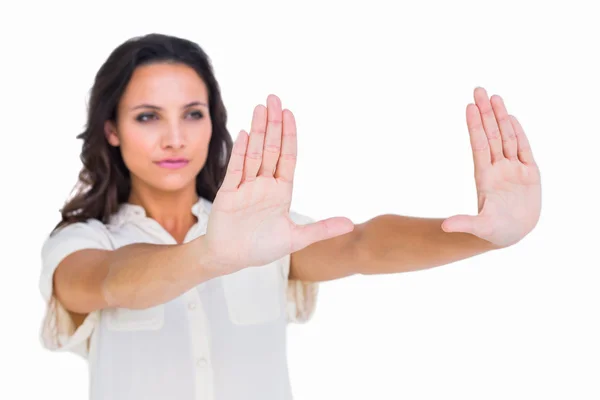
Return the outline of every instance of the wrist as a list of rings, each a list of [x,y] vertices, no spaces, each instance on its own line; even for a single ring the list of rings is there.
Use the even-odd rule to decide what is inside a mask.
[[[202,275],[206,277],[206,279],[211,279],[234,272],[236,271],[234,267],[225,263],[214,251],[213,252],[205,235],[203,235],[185,245],[188,246],[194,260],[197,260],[196,267],[202,271]]]

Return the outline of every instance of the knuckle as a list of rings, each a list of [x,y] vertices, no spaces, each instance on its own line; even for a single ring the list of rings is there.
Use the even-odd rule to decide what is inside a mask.
[[[481,113],[482,115],[487,117],[492,116],[494,115],[493,108],[492,110],[491,106],[486,106],[484,110],[481,111]]]
[[[503,136],[503,142],[506,143],[510,143],[515,141],[516,140],[516,136],[514,133],[510,133],[508,134]]]
[[[295,161],[297,160],[297,156],[295,154],[289,153],[287,154],[283,154],[282,153],[281,158],[287,161]]]
[[[478,141],[475,141],[472,146],[473,151],[477,152],[486,151],[487,151],[489,147],[488,144],[487,140],[482,140]]]
[[[282,148],[278,145],[274,145],[270,144],[272,145],[266,145],[264,149],[265,152],[274,153],[279,153],[281,149]]]
[[[500,136],[500,132],[498,128],[492,128],[488,135],[488,137],[490,140],[494,140],[499,138]]]

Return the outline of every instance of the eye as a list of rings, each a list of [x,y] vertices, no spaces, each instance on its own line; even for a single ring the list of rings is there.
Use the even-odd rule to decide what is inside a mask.
[[[157,116],[153,113],[142,113],[136,117],[136,121],[141,122],[147,122],[152,119],[155,119],[156,117]]]
[[[192,119],[194,119],[198,120],[203,118],[204,116],[203,112],[197,110],[189,113],[188,115],[192,117]]]

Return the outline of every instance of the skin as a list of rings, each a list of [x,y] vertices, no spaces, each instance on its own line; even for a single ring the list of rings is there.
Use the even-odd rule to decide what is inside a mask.
[[[225,179],[214,201],[206,234],[186,243],[182,240],[196,220],[190,209],[197,200],[195,178],[205,164],[212,130],[206,105],[208,101],[206,86],[200,77],[190,68],[181,64],[163,63],[137,68],[118,105],[118,119],[105,124],[106,139],[112,145],[119,148],[130,173],[132,185],[129,202],[145,208],[147,216],[160,224],[176,241],[176,245],[131,244],[115,250],[82,249],[67,256],[57,268],[54,277],[55,294],[77,323],[89,312],[109,307],[146,308],[169,301],[204,281],[249,267],[263,265],[317,242],[347,233],[353,229],[352,221],[339,217],[297,227],[288,216],[295,165],[296,129],[293,114],[288,110],[282,110],[280,100],[272,95],[267,98],[267,107],[260,105],[255,107],[250,136],[243,130],[237,137]],[[162,168],[155,163],[164,158],[189,158],[187,166],[176,170]]]
[[[108,120],[106,124],[106,136],[110,144],[120,148],[125,163],[131,174],[132,187],[129,203],[143,206],[147,211],[148,216],[156,220],[180,243],[195,220],[189,209],[197,200],[195,188],[195,178],[206,162],[212,127],[208,105],[208,92],[206,86],[193,69],[181,64],[153,64],[137,68],[118,106],[118,119],[115,124]],[[155,163],[164,158],[189,158],[189,164],[184,168],[172,170],[161,167]]]
[[[516,244],[535,228],[541,212],[541,183],[540,172],[523,128],[515,116],[509,115],[502,98],[496,94],[489,98],[485,89],[479,87],[474,90],[474,103],[467,105],[466,119],[473,155],[475,184],[477,191],[478,209],[476,215],[457,215],[447,218],[419,218],[396,215],[381,215],[356,226],[352,234],[317,243],[292,255],[290,278],[312,281],[324,281],[356,274],[381,274],[414,271],[443,265],[471,257],[488,251],[502,249]]]
[[[199,76],[189,67],[177,64],[154,64],[137,68],[120,103],[118,121],[105,123],[106,137],[110,144],[119,147],[132,177],[131,203],[141,205],[179,244],[171,246],[143,244],[125,246],[114,251],[80,250],[66,257],[55,272],[55,293],[69,311],[82,314],[107,307],[143,308],[166,302],[205,280],[253,266],[263,265],[291,253],[290,279],[324,281],[357,274],[398,273],[433,267],[516,244],[536,226],[541,208],[540,174],[522,127],[514,116],[510,116],[500,96],[489,98],[483,87],[474,90],[475,103],[467,105],[466,116],[472,148],[479,208],[476,215],[458,215],[442,219],[418,218],[395,215],[379,215],[357,226],[345,217],[334,217],[299,227],[289,216],[297,154],[297,135],[295,119],[291,111],[282,108],[281,101],[274,95],[267,96],[267,106],[259,105],[254,109],[250,132],[242,131],[237,135],[224,182],[215,199],[205,235],[185,244],[180,243],[196,220],[189,210],[196,201],[195,180],[206,160],[211,131],[206,87]],[[168,157],[185,157],[191,161],[180,170],[163,169],[154,162]]]

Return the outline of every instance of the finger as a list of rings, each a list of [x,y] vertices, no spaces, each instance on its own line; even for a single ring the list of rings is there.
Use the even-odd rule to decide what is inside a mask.
[[[347,218],[341,217],[334,217],[313,223],[304,225],[297,225],[295,229],[292,232],[292,252],[300,250],[316,242],[328,239],[351,232],[354,228],[353,222]]]
[[[504,158],[502,146],[502,142],[498,125],[486,91],[483,88],[479,87],[475,89],[474,94],[475,102],[481,115],[484,129],[488,140],[491,156],[491,162],[494,163],[499,161]]]
[[[482,123],[481,116],[477,107],[473,104],[469,104],[466,111],[467,125],[470,137],[470,141],[473,153],[474,166],[476,172],[485,169],[491,165],[491,157],[489,149],[489,144]]]
[[[257,105],[254,110],[249,138],[248,148],[246,153],[243,176],[242,176],[241,181],[251,181],[255,179],[262,162],[264,141],[266,131],[267,111],[263,105]]]
[[[233,145],[232,152],[224,180],[219,190],[230,191],[236,190],[241,181],[242,173],[243,175],[244,162],[248,140],[247,132],[241,130]]]
[[[490,100],[501,134],[503,153],[506,158],[510,160],[517,160],[517,145],[516,136],[513,128],[503,100],[499,95],[493,95]]]
[[[521,162],[525,164],[535,164],[534,157],[530,145],[529,141],[519,121],[514,116],[510,115],[510,121],[514,129],[517,140],[517,151],[518,157]]]
[[[294,173],[297,159],[297,144],[296,125],[294,116],[292,112],[288,110],[283,110],[283,131],[281,151],[275,174],[275,178],[281,179],[287,182],[293,182]]]
[[[485,232],[485,221],[480,215],[476,216],[464,215],[455,215],[443,221],[442,226],[441,225],[443,231],[449,233],[468,233],[483,238],[489,234],[489,232]]]
[[[273,177],[280,154],[281,146],[282,124],[282,108],[280,99],[274,95],[269,95],[267,101],[267,121],[266,134],[264,143],[262,163],[258,173],[259,176],[266,176]]]

